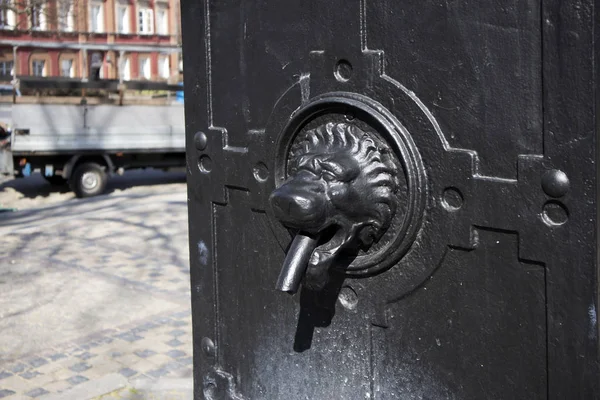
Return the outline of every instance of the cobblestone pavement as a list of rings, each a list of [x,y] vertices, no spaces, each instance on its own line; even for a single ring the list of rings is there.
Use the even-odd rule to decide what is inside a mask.
[[[134,194],[120,193],[82,201],[74,200],[62,204],[13,213],[0,213],[0,366],[0,399],[49,398],[58,393],[68,393],[76,388],[107,376],[118,376],[129,381],[183,378],[191,380],[192,356],[186,200],[185,183],[164,185],[164,190],[138,191]]]

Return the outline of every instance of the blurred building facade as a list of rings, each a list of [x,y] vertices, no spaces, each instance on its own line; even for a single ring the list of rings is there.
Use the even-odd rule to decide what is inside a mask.
[[[95,79],[149,80],[175,82],[181,81],[181,69],[179,0],[0,0],[0,80],[9,80],[16,76],[32,76]]]

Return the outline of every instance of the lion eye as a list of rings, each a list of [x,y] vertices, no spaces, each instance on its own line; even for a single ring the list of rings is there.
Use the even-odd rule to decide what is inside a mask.
[[[326,170],[323,170],[322,175],[323,179],[327,182],[331,182],[336,181],[338,180],[337,176],[331,172]]]

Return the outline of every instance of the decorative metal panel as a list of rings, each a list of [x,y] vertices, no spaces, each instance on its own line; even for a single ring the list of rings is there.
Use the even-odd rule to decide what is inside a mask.
[[[187,146],[195,358],[196,397],[242,399],[439,399],[596,398],[598,384],[595,131],[593,2],[518,2],[355,0],[261,2],[209,1],[183,3]]]

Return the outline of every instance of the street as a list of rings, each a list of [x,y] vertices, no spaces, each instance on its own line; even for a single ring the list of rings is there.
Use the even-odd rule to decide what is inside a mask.
[[[139,172],[135,171],[109,181],[108,194],[85,200],[75,199],[66,188],[53,188],[39,176],[0,183],[0,207],[17,210],[0,212],[0,398],[82,399],[95,397],[136,399],[147,398],[149,393],[170,393],[171,398],[191,398],[192,378],[192,356],[186,198],[185,176],[181,173]]]

